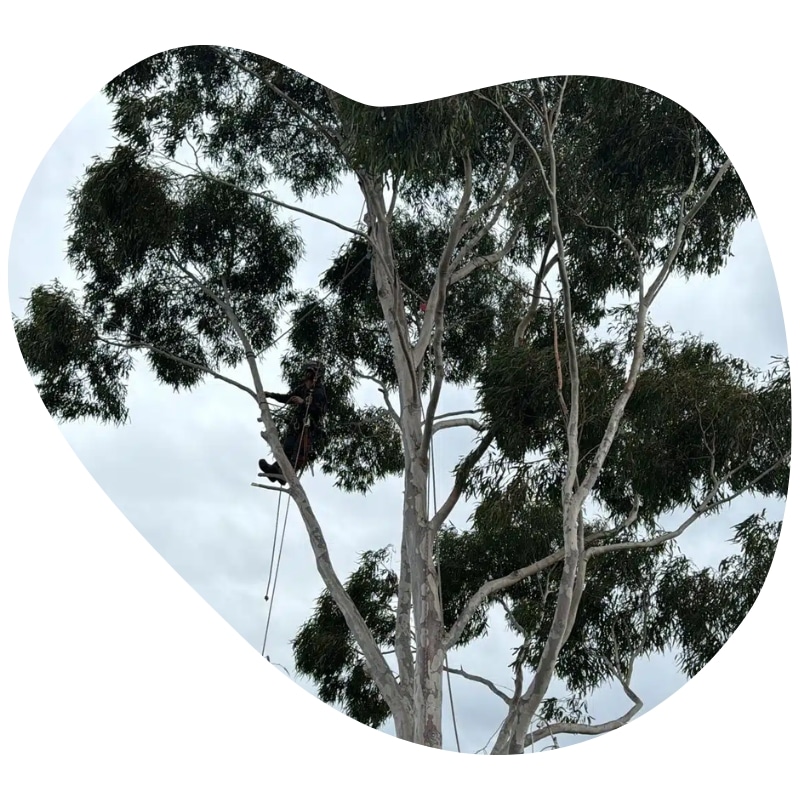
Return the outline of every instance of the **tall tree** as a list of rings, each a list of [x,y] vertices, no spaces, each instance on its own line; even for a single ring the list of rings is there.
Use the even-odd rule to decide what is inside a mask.
[[[639,87],[604,79],[556,77],[504,85],[410,106],[367,108],[269,59],[230,48],[199,46],[160,53],[131,67],[106,86],[120,143],[109,156],[92,163],[73,195],[68,256],[83,284],[79,295],[56,284],[34,288],[25,318],[15,321],[20,347],[48,409],[61,419],[126,420],[125,389],[133,352],[144,352],[157,380],[187,390],[210,376],[231,383],[257,403],[264,431],[306,527],[326,593],[294,642],[298,667],[318,683],[320,695],[370,725],[392,719],[399,738],[441,748],[443,676],[449,671],[485,683],[508,707],[491,752],[510,755],[557,731],[599,733],[625,723],[642,706],[630,683],[635,658],[670,645],[682,647],[687,671],[705,662],[750,606],[732,598],[731,569],[757,592],[777,530],[756,517],[743,522],[741,560],[717,574],[695,574],[669,547],[689,527],[746,492],[785,496],[789,461],[789,388],[786,362],[764,376],[699,339],[679,339],[649,324],[649,311],[672,275],[713,274],[724,268],[736,227],[754,213],[737,174],[711,134],[682,107]],[[397,571],[384,551],[370,552],[345,584],[332,567],[321,522],[283,451],[259,371],[260,357],[273,346],[282,312],[290,313],[291,331],[284,367],[288,377],[310,350],[328,362],[333,403],[322,467],[344,490],[365,492],[385,475],[401,476],[404,496]],[[513,694],[448,665],[447,653],[486,632],[488,607],[497,604],[522,640],[512,663]],[[297,292],[292,279],[303,247],[296,230],[277,216],[279,207],[333,224],[351,237],[313,292]],[[438,508],[430,503],[431,443],[438,430],[467,425],[478,434]],[[302,208],[309,195],[331,194],[352,178],[363,194],[364,223],[353,227]],[[596,726],[583,719],[583,696],[609,677],[620,681],[633,706],[623,718]],[[480,406],[459,416],[443,416],[438,405],[444,384],[476,387]],[[377,384],[386,403],[362,408],[353,398],[360,380]],[[457,504],[475,501],[471,530],[457,531],[448,522]],[[557,675],[574,694],[565,705],[545,696]],[[693,615],[680,600],[686,586],[705,590]],[[678,527],[662,529],[663,514],[688,509]],[[240,363],[249,368],[248,385],[224,372]],[[609,312],[606,301],[615,292],[628,296],[628,304]],[[279,200],[277,186],[288,187],[296,201]]]

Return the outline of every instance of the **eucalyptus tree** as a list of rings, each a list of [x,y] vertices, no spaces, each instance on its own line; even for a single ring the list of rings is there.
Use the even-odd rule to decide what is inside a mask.
[[[734,601],[729,574],[696,574],[669,547],[689,527],[746,492],[785,496],[789,461],[789,388],[786,362],[764,376],[695,337],[680,339],[649,324],[649,310],[672,275],[714,274],[725,266],[734,232],[754,211],[731,163],[709,132],[685,108],[640,87],[596,78],[556,77],[491,87],[413,106],[366,107],[267,58],[230,48],[199,45],[161,53],[136,64],[104,87],[113,108],[117,148],[91,164],[73,193],[68,257],[82,283],[79,294],[56,284],[34,288],[25,317],[15,322],[20,347],[47,408],[59,418],[126,421],[125,388],[135,353],[143,353],[157,380],[186,391],[212,376],[248,393],[305,525],[326,592],[294,643],[298,668],[316,680],[322,696],[370,725],[392,720],[398,737],[431,747],[442,747],[442,678],[450,668],[446,654],[487,632],[489,608],[499,606],[522,641],[512,661],[512,693],[478,677],[507,704],[492,753],[513,754],[554,731],[598,733],[622,724],[642,707],[629,681],[636,657],[678,643],[688,670],[703,665],[750,606]],[[291,328],[283,367],[288,375],[311,353],[327,362],[332,402],[321,465],[342,490],[365,493],[381,478],[398,475],[404,487],[396,570],[387,562],[388,550],[369,553],[345,583],[333,568],[320,521],[283,451],[261,378],[261,358],[275,343],[284,312]],[[300,292],[293,281],[304,245],[285,210],[336,226],[349,237],[314,291]],[[434,509],[429,494],[432,437],[453,425],[476,430],[474,448],[463,455],[443,501]],[[583,696],[608,678],[620,680],[633,705],[626,717],[596,727],[582,718]],[[357,225],[323,217],[303,206],[308,197],[335,194],[345,181],[355,181],[363,197],[363,218]],[[757,593],[766,561],[753,542],[774,546],[777,529],[754,517],[744,522],[740,569]],[[441,414],[440,398],[445,385],[475,387],[478,408],[453,418]],[[679,601],[688,586],[709,588],[700,622]],[[362,380],[379,386],[384,404],[364,407],[353,399]],[[472,500],[471,530],[458,531],[448,522],[457,504]],[[565,678],[573,695],[565,706],[546,696],[554,677]],[[662,529],[663,514],[686,508],[678,527]],[[246,364],[250,381],[234,380],[229,370]],[[620,293],[627,302],[609,311],[607,301]]]

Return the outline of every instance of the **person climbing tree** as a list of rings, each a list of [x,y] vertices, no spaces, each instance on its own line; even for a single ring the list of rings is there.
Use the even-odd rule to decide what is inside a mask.
[[[321,362],[315,361],[304,365],[304,381],[287,394],[266,392],[265,396],[278,402],[296,405],[295,415],[289,422],[282,444],[285,454],[298,473],[312,460],[323,436],[322,420],[327,409],[327,397],[323,381],[325,368]],[[276,461],[269,465],[263,457],[258,463],[261,470],[270,481],[285,484],[286,480]]]

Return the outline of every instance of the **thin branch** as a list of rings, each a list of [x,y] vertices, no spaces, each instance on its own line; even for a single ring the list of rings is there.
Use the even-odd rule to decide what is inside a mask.
[[[170,162],[183,167],[206,179],[235,189],[245,194],[262,200],[273,205],[283,208],[326,223],[360,238],[368,239],[367,235],[362,231],[306,209],[279,200],[263,192],[248,188],[227,180],[207,171],[198,165],[193,166],[162,155],[161,157]]]
[[[516,632],[525,639],[527,635],[525,630],[521,624],[517,619],[515,615],[505,599],[501,596],[498,601],[508,617],[509,621]]]
[[[435,416],[434,419],[438,421],[445,418],[478,413],[477,409],[470,409],[468,410],[452,412],[446,412]]]
[[[452,220],[448,237],[439,260],[436,276],[427,301],[427,306],[418,339],[413,351],[415,369],[421,364],[431,340],[433,329],[443,313],[448,284],[448,277],[455,248],[465,233],[464,221],[466,217],[472,193],[472,165],[469,157],[464,155],[464,185],[461,198]]]
[[[696,122],[693,121],[693,143],[695,156],[692,176],[689,185],[680,197],[680,212],[682,217],[685,213],[685,203],[689,196],[693,193],[699,172],[701,161],[700,141],[699,132]]]
[[[533,290],[533,297],[529,307],[518,324],[515,332],[514,343],[517,347],[521,345],[526,333],[537,314],[541,298],[541,292],[544,281],[551,268],[557,263],[557,255],[548,260],[548,256],[554,242],[554,239],[551,232],[542,255],[540,268],[536,274],[536,278]]]
[[[516,570],[502,577],[488,581],[481,586],[467,602],[453,625],[443,638],[443,648],[448,649],[457,643],[479,606],[492,595],[542,571],[560,562],[564,557],[564,549],[562,548],[553,554],[525,567]]]
[[[457,427],[470,427],[479,432],[485,431],[485,426],[475,419],[466,417],[464,418],[456,418],[438,421],[433,423],[433,432],[434,434],[443,429]]]
[[[387,223],[391,224],[393,217],[395,208],[399,193],[399,186],[401,181],[400,177],[396,177],[392,176],[392,193],[389,206],[387,213]]]
[[[583,225],[588,228],[607,232],[613,235],[618,241],[629,249],[640,270],[644,269],[642,257],[638,250],[629,237],[623,235],[613,228],[609,226],[598,225],[589,223],[580,213],[574,211],[572,212]]]
[[[427,459],[430,445],[434,432],[434,421],[444,379],[444,361],[443,346],[444,324],[444,296],[442,302],[436,313],[436,317],[434,333],[432,344],[434,352],[434,378],[423,424],[422,439],[420,446],[420,453]]]
[[[762,480],[785,462],[788,457],[782,457],[770,467],[740,489],[733,493],[714,500],[714,496],[718,493],[721,483],[744,465],[726,473],[720,480],[706,495],[696,510],[677,528],[647,540],[615,543],[593,547],[586,551],[586,559],[601,554],[621,550],[628,550],[648,548],[657,546],[680,536],[697,520],[714,509],[731,502],[741,495],[753,489]]]
[[[495,695],[499,697],[508,705],[511,703],[511,698],[496,686],[493,682],[486,678],[469,673],[461,669],[452,668],[445,666],[444,671],[454,675],[457,675],[466,679],[483,685],[490,689]]]
[[[529,177],[527,173],[520,177],[512,187],[504,192],[513,164],[514,156],[518,137],[515,136],[510,143],[508,156],[500,179],[494,192],[467,217],[465,229],[469,229],[491,208],[499,203],[505,205],[518,187],[522,185]]]
[[[647,291],[644,299],[646,306],[650,307],[671,273],[675,261],[683,246],[685,232],[688,226],[707,201],[719,183],[732,165],[730,159],[726,159],[716,172],[706,189],[685,215],[681,216],[676,229],[673,245],[668,254],[660,271]],[[692,187],[691,184],[681,196],[681,210]]]
[[[567,734],[593,736],[601,735],[618,729],[629,723],[640,711],[643,706],[642,700],[632,692],[629,687],[624,689],[634,702],[629,710],[621,716],[605,723],[593,725],[577,723],[562,722],[558,723],[550,723],[530,734],[526,735],[524,747],[527,747],[545,738],[560,734]]]
[[[485,434],[475,449],[468,454],[457,471],[453,486],[450,493],[441,506],[436,512],[430,523],[431,530],[436,531],[441,527],[457,503],[466,487],[467,480],[471,471],[491,445],[496,435],[496,427],[492,426]]]
[[[537,731],[528,734],[525,739],[525,747],[529,746],[538,741],[559,734],[586,735],[590,736],[601,735],[620,728],[630,722],[639,712],[643,706],[643,702],[630,686],[635,659],[631,661],[626,674],[622,674],[621,665],[614,666],[606,657],[601,656],[612,675],[617,678],[626,695],[632,704],[631,708],[623,715],[611,721],[596,725],[590,725],[579,723],[547,723]]]
[[[637,495],[634,499],[633,506],[631,511],[623,522],[613,528],[607,530],[602,532],[603,538],[614,536],[633,525],[638,520],[638,513],[641,506],[641,497]]]
[[[553,333],[554,355],[556,364],[557,382],[556,390],[565,425],[568,424],[569,413],[563,393],[563,377],[558,332],[556,312],[556,306],[551,295],[551,306]],[[550,294],[549,287],[545,286]]]
[[[469,256],[473,252],[475,248],[495,226],[499,220],[513,195],[520,191],[522,185],[522,181],[518,181],[506,192],[500,200],[489,218],[468,241],[461,246],[453,258],[450,268],[451,272],[455,271]]]
[[[506,243],[500,249],[486,256],[478,256],[452,272],[449,281],[449,285],[453,285],[465,278],[480,267],[492,266],[500,262],[503,258],[509,254],[514,247],[522,232],[522,227],[517,227],[512,233]]]
[[[569,76],[565,76],[559,91],[559,97],[553,115],[551,131],[555,130],[559,121],[565,93],[567,85],[569,80]]]
[[[708,186],[683,219],[686,225],[689,225],[705,204],[724,176],[732,166],[731,160],[728,157],[718,169]]]
[[[507,110],[502,102],[497,102],[492,99],[481,92],[478,92],[478,97],[488,102],[503,114],[513,127],[516,135],[520,137],[533,155],[540,173],[545,184],[545,188],[550,192],[549,185],[547,181],[545,169],[538,152],[535,146],[522,130]]]
[[[385,384],[381,379],[374,375],[355,370],[354,374],[361,378],[375,383],[379,388],[384,399],[387,409],[398,426],[401,424],[400,418],[389,397],[389,392]]]
[[[532,637],[532,632],[527,632],[518,619],[505,599],[501,595],[498,600],[514,630],[524,639],[517,649],[517,656],[509,666],[514,668],[514,691],[511,702],[516,704],[522,695],[523,685],[523,671],[525,655],[529,648]],[[549,593],[549,579],[542,590],[540,623],[544,616],[546,607],[547,597]],[[536,629],[535,625],[532,630]],[[539,582],[541,588],[541,580]]]
[[[141,341],[125,343],[99,336],[98,340],[107,344],[125,349],[132,350],[143,348],[170,359],[184,366],[196,369],[210,375],[216,379],[229,384],[245,392],[254,399],[257,399],[256,393],[251,389],[245,385],[218,372],[210,368],[185,359],[147,342]]]

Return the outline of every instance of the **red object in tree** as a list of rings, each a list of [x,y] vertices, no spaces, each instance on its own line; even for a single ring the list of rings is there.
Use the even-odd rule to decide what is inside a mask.
[[[420,304],[419,308],[421,312],[426,312],[427,308],[427,304],[424,302],[420,302]]]

